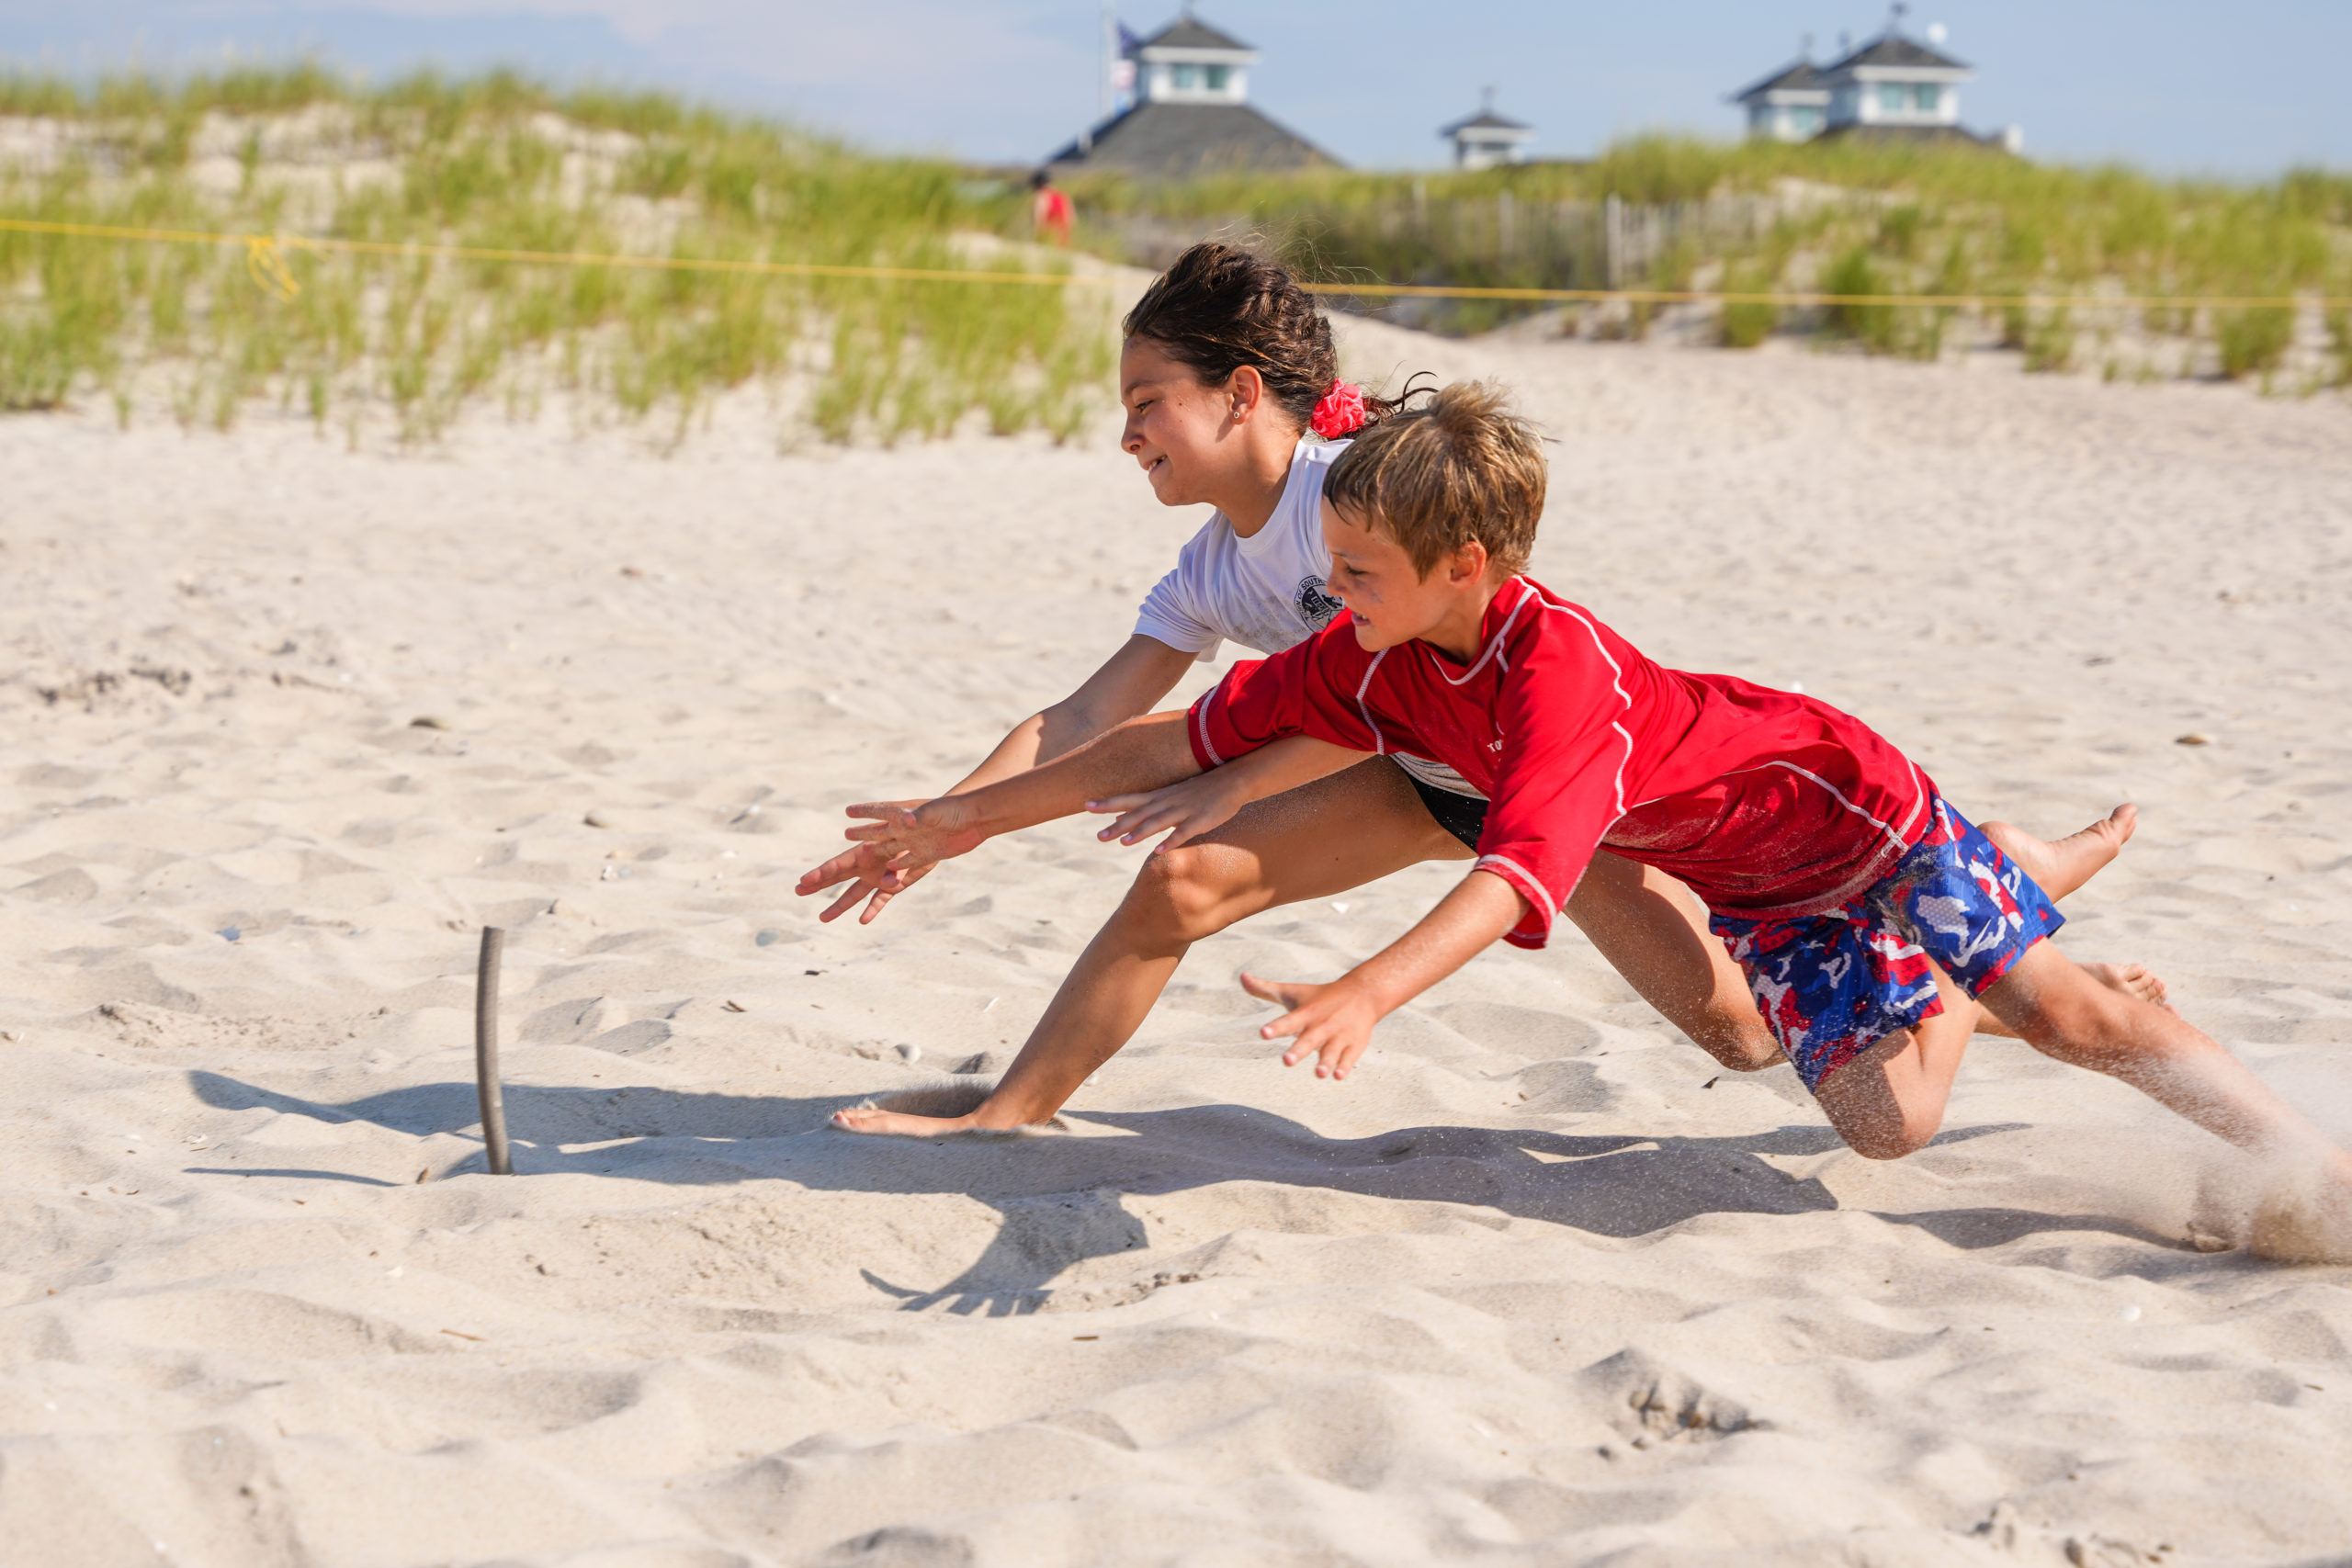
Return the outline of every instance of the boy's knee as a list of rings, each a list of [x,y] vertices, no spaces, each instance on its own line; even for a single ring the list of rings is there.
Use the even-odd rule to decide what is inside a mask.
[[[1760,1072],[1786,1060],[1778,1043],[1758,1021],[1710,1020],[1706,1034],[1697,1042],[1722,1066],[1730,1070],[1744,1073]]]
[[[1918,1126],[1906,1123],[1839,1131],[1849,1147],[1862,1157],[1876,1161],[1886,1161],[1903,1158],[1931,1143],[1939,1128],[1933,1125]]]
[[[1130,908],[1175,939],[1193,942],[1220,931],[1234,919],[1229,910],[1229,887],[1219,874],[1218,857],[1190,846],[1150,855],[1137,875],[1127,900]]]

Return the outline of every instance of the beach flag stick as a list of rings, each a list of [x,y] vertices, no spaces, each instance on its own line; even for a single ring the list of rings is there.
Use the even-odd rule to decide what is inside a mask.
[[[476,1050],[479,1101],[489,1169],[493,1175],[512,1172],[498,1059],[498,997],[504,931],[500,927],[482,928],[476,997]]]

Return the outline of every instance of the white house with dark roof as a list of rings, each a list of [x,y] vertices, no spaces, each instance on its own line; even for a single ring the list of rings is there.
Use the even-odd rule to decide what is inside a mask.
[[[1136,92],[1142,100],[1170,103],[1239,104],[1248,102],[1248,73],[1261,57],[1258,51],[1193,18],[1188,8],[1175,22],[1134,47],[1128,53],[1136,64]]]
[[[1823,69],[1818,77],[1828,94],[1826,130],[1834,131],[1851,127],[1884,127],[1930,130],[1959,126],[1959,86],[1974,75],[1968,65],[1897,32],[1901,7],[1885,33]]]
[[[1123,53],[1133,68],[1135,102],[1050,156],[1047,165],[1060,171],[1105,169],[1157,177],[1180,178],[1235,170],[1283,169],[1338,164],[1337,160],[1265,115],[1249,101],[1250,72],[1261,57],[1257,50],[1194,17],[1188,2],[1180,17],[1158,32],[1128,43]]]
[[[1808,37],[1798,60],[1736,95],[1730,100],[1747,109],[1749,136],[1792,142],[1807,141],[1819,134],[1826,126],[1831,94],[1811,57],[1811,41]]]
[[[1467,171],[1525,162],[1528,143],[1534,134],[1532,127],[1496,113],[1493,107],[1494,93],[1491,88],[1486,91],[1480,113],[1442,127],[1438,134],[1453,141],[1457,167]]]
[[[1792,141],[1851,137],[1879,140],[1935,141],[2000,146],[2013,152],[2021,150],[2022,134],[2015,126],[1989,136],[1968,130],[1960,121],[1960,86],[1974,77],[1973,67],[1943,51],[1944,30],[1940,25],[1928,27],[1925,42],[1902,30],[1907,6],[1897,4],[1883,32],[1855,49],[1841,44],[1840,57],[1822,66],[1812,62],[1810,39],[1798,61],[1731,97],[1747,111],[1749,135]]]

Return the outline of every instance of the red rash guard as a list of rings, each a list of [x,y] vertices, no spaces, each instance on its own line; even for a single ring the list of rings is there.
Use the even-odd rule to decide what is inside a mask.
[[[1206,769],[1294,733],[1377,754],[1402,752],[1447,763],[1490,800],[1476,866],[1504,877],[1531,906],[1507,940],[1539,949],[1598,847],[1657,867],[1690,885],[1712,909],[1753,918],[1825,911],[1882,878],[1927,829],[1933,784],[1894,747],[1854,718],[1815,700],[1728,677],[1671,671],[1652,661],[1589,614],[1521,576],[1505,584],[1484,615],[1479,654],[1466,668],[1418,639],[1377,653],[1362,649],[1344,614],[1316,637],[1266,660],[1239,663],[1192,708],[1189,732],[1195,759]]]

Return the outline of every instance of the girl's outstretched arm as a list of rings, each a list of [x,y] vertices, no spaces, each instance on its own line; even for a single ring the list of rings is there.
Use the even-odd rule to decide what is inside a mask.
[[[1147,712],[1176,685],[1194,658],[1149,636],[1136,634],[1069,695],[1016,725],[976,770],[943,793],[951,795],[972,791],[1060,756],[1126,719]],[[859,924],[872,923],[896,895],[922,874],[918,872],[883,887],[886,867],[865,845],[844,852],[819,870],[829,887],[849,883],[846,891],[819,915],[820,921],[831,921],[864,901]],[[896,803],[912,808],[921,800]]]
[[[1286,1066],[1316,1055],[1317,1077],[1345,1079],[1368,1045],[1372,1030],[1378,1021],[1444,977],[1511,930],[1527,914],[1527,901],[1499,875],[1475,870],[1433,909],[1401,938],[1336,981],[1325,984],[1267,981],[1245,973],[1239,983],[1253,996],[1289,1010],[1261,1030],[1261,1039],[1293,1038],[1282,1059]]]
[[[844,865],[842,856],[803,875],[796,890],[805,897],[854,875],[866,875],[881,891],[898,891],[936,862],[968,852],[990,837],[1082,811],[1091,799],[1154,789],[1200,773],[1187,736],[1188,714],[1181,710],[1134,718],[1049,763],[960,795],[944,796],[910,809],[901,803],[865,803],[848,807],[848,816],[866,819],[866,825],[848,829],[845,836],[868,847],[881,870]]]
[[[973,773],[943,793],[949,795],[968,793],[1058,758],[1128,719],[1148,712],[1171,691],[1193,663],[1193,656],[1138,632],[1068,696],[1016,725]]]

